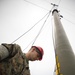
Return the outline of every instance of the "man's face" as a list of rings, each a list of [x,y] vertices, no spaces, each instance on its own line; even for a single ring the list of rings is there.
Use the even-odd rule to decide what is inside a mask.
[[[31,50],[30,60],[32,61],[39,60],[40,56],[40,55],[37,51],[36,53],[36,48],[34,47],[32,47]]]

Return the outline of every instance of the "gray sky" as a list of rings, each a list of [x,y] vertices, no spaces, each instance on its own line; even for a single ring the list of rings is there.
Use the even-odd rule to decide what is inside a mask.
[[[0,0],[0,37],[1,41],[0,39],[0,44],[3,43],[11,43],[17,38],[25,32],[35,24],[44,16],[49,12],[49,9],[50,11],[52,7],[50,3],[54,3],[59,4],[59,8],[58,9],[60,10],[60,14],[63,15],[64,18],[61,19],[61,21],[66,32],[72,47],[75,54],[75,41],[74,43],[75,37],[75,16],[74,12],[75,14],[75,8],[74,10],[75,4],[74,6],[75,2],[74,0],[26,0],[33,3],[34,3],[34,4],[29,3],[23,0]],[[43,28],[41,33],[38,37],[34,44],[34,45],[38,45],[43,47],[44,51],[44,56],[42,61],[40,61],[30,62],[30,65],[31,75],[53,75],[53,73],[55,65],[55,57],[53,44],[52,35],[52,28],[53,20],[52,22],[53,18],[51,14],[48,19],[46,23]],[[42,21],[37,24],[33,29],[21,38],[15,42],[15,43],[19,44],[24,52],[27,52],[31,46],[32,44],[32,42],[29,46],[29,44],[37,35],[46,18],[46,16]],[[34,5],[35,3],[36,5]]]

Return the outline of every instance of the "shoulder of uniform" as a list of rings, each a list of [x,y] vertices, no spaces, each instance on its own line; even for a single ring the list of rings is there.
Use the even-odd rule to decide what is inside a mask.
[[[6,47],[8,49],[10,56],[13,56],[18,53],[21,54],[22,53],[20,45],[16,44],[12,44],[2,43],[2,45]]]

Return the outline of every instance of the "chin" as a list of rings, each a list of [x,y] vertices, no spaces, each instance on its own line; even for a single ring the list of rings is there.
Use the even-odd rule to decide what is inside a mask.
[[[30,61],[36,61],[34,59],[30,59]]]

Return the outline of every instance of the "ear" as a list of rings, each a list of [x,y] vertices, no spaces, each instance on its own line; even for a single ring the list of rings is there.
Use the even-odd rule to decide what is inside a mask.
[[[32,52],[36,50],[35,49],[33,46],[31,49]]]

